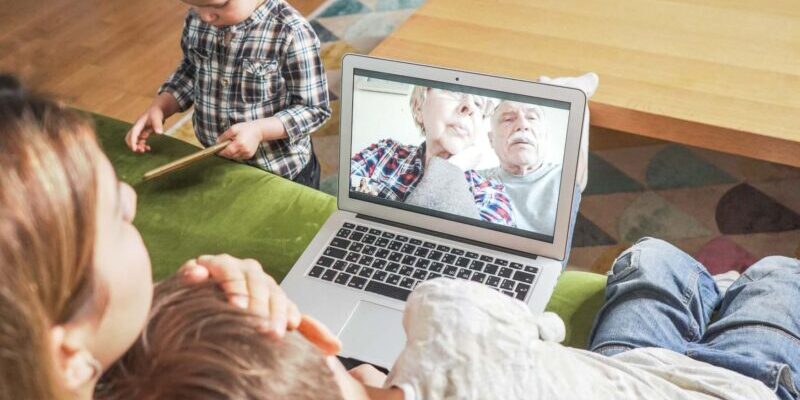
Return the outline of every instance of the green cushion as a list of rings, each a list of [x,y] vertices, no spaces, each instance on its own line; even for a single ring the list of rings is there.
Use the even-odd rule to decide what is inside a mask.
[[[588,337],[595,317],[604,301],[604,292],[607,278],[603,275],[592,273],[576,271],[565,271],[560,277],[546,310],[556,313],[564,320],[566,327],[566,336],[564,344],[571,347],[586,348],[588,343]]]
[[[227,253],[238,257],[256,259],[278,280],[282,279],[328,217],[336,208],[335,198],[250,166],[215,157],[209,158],[187,168],[148,182],[143,182],[141,177],[147,171],[199,149],[179,140],[161,134],[150,139],[152,151],[146,154],[134,154],[125,145],[124,136],[131,124],[95,115],[98,136],[120,179],[132,185],[138,194],[138,208],[135,224],[141,233],[152,259],[154,279],[159,280],[171,274],[187,260],[202,254]]]
[[[170,137],[159,135],[151,139],[152,151],[146,154],[134,154],[124,145],[124,136],[131,124],[95,115],[98,136],[120,179],[132,185],[140,196],[135,224],[141,233],[152,259],[154,279],[159,280],[168,276],[187,260],[202,254],[227,253],[238,257],[256,259],[280,282],[327,218],[336,208],[335,198],[252,167],[213,156],[185,169],[148,182],[142,182],[142,175],[149,170],[196,151],[196,147]],[[606,276],[589,273],[568,271],[561,276],[547,309],[560,315],[567,326],[566,345],[584,348],[596,312],[602,304]]]

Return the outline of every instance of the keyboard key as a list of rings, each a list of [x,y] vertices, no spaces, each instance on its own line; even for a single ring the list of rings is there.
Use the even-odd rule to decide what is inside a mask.
[[[527,273],[522,271],[516,271],[513,278],[515,280],[527,283],[533,283],[534,277],[536,277],[532,274]]]
[[[514,292],[509,291],[505,290],[503,291],[502,292],[502,293],[510,297],[514,297]]]
[[[350,262],[357,262],[361,257],[362,256],[358,253],[354,252],[349,252],[345,258],[345,260],[346,260]]]
[[[395,234],[390,232],[383,232],[381,236],[384,238],[391,239],[395,237]]]
[[[400,251],[405,254],[413,254],[417,247],[410,244],[405,244]]]
[[[350,275],[346,273],[339,273],[334,281],[338,284],[346,285],[351,275]]]
[[[372,256],[377,251],[377,247],[369,245],[368,245],[364,247],[362,251],[363,254]]]
[[[344,258],[347,252],[344,250],[338,248],[332,247],[327,247],[324,252],[323,254],[327,256],[336,258],[340,259]]]
[[[378,235],[379,237],[382,233],[383,232],[377,229],[373,228],[369,230],[369,233],[373,235]]]
[[[401,278],[399,275],[395,274],[390,274],[386,282],[390,284],[397,285],[399,282]]]
[[[401,266],[399,273],[402,275],[406,276],[410,276],[413,274],[414,270],[414,268],[407,266],[403,266],[402,268]]]
[[[357,226],[356,227],[355,229],[360,232],[368,232],[368,228],[364,226],[359,226],[361,225]]]
[[[517,269],[519,270],[523,268],[523,265],[521,263],[513,262],[510,265],[512,268]]]
[[[354,252],[359,252],[364,248],[364,244],[362,243],[356,242],[352,242],[351,246],[347,249]]]
[[[425,241],[427,242],[425,242],[423,243],[423,247],[430,249],[435,249],[436,247],[436,245],[434,243]]]
[[[478,283],[483,283],[486,278],[486,274],[479,272],[475,272],[470,279],[473,281],[480,282]]]
[[[454,248],[452,249],[451,249],[450,253],[461,256],[465,254],[465,251],[461,249]]]
[[[529,285],[522,283],[518,283],[516,289],[515,288],[516,298],[520,300],[524,300],[529,291],[530,287]]]
[[[418,259],[415,265],[416,269],[417,268],[427,269],[430,263],[430,260],[424,259],[420,258],[422,259]]]
[[[323,273],[322,278],[323,279],[327,281],[333,281],[333,280],[337,274],[337,273],[335,270],[329,269]]]
[[[501,288],[505,290],[513,290],[514,288],[515,282],[511,280],[507,279],[504,279],[501,285]]]
[[[394,238],[397,240],[403,242],[407,242],[409,238],[407,236],[399,235],[398,235]]]
[[[372,267],[378,269],[384,269],[388,262],[386,260],[382,259],[374,259],[376,260],[372,263]]]
[[[454,277],[457,275],[458,269],[457,267],[453,266],[447,266],[444,270],[444,275],[452,277]]]
[[[443,252],[448,252],[450,251],[450,247],[449,246],[441,245],[437,245],[437,247],[436,249]]]
[[[533,266],[527,265],[524,268],[525,271],[531,273],[535,274],[538,272],[538,268]]]
[[[402,242],[395,240],[394,240],[389,243],[388,248],[395,251],[399,250],[402,248],[403,244]]]
[[[354,275],[359,273],[361,267],[359,265],[355,264],[349,264],[347,268],[345,270],[346,272]]]
[[[444,254],[443,252],[436,250],[432,251],[428,254],[428,259],[432,260],[433,261],[439,261]]]
[[[376,252],[375,256],[378,258],[386,259],[390,254],[390,251],[387,249],[381,249]]]
[[[350,281],[347,286],[350,287],[358,289],[363,289],[367,283],[367,279],[366,278],[358,277],[353,277]]]
[[[362,277],[367,278],[371,277],[374,271],[375,270],[369,267],[365,267],[361,269],[361,271],[357,274]]]
[[[466,257],[474,259],[476,259],[480,256],[477,253],[473,252],[466,252]]]
[[[506,266],[508,265],[508,261],[503,259],[498,258],[496,259],[495,260],[495,264],[499,265],[500,266]]]
[[[441,275],[436,273],[430,273],[427,279],[429,280],[441,277]]]
[[[351,243],[350,241],[342,238],[336,237],[337,238],[333,238],[330,244],[332,246],[337,247],[343,249],[347,249]]]
[[[382,282],[388,275],[388,273],[384,271],[377,271],[373,274],[372,279],[373,280],[380,281]]]
[[[353,223],[346,222],[343,224],[344,228],[352,229],[356,227],[355,226]]]
[[[410,243],[414,245],[421,245],[423,243],[422,240],[413,238],[409,240]]]
[[[416,257],[409,255],[408,255],[404,257],[403,258],[401,262],[403,264],[411,266],[415,264],[416,260],[417,260]]]
[[[334,259],[324,256],[322,256],[318,259],[316,264],[325,267],[329,267],[334,263]]]
[[[415,281],[414,279],[410,278],[406,277],[408,278],[403,278],[400,283],[400,286],[404,288],[411,289],[414,287]]]
[[[388,264],[388,265],[385,269],[385,271],[389,272],[394,273],[398,272],[400,268],[400,264],[399,264],[395,262],[392,262]]]
[[[493,264],[489,264],[485,266],[484,271],[485,272],[488,274],[489,274],[493,275],[497,273],[499,267],[497,265]]]
[[[377,237],[373,235],[366,235],[362,240],[363,243],[370,244],[374,244],[377,239]]]
[[[378,239],[375,244],[378,247],[383,248],[387,247],[390,241],[389,239],[381,237],[381,238]]]
[[[470,279],[471,275],[471,271],[468,270],[468,269],[461,268],[458,272],[457,277],[463,279]]]
[[[459,257],[454,264],[457,266],[462,267],[466,267],[469,265],[470,261],[468,258],[463,257]]]
[[[414,253],[415,256],[420,257],[425,257],[428,255],[429,251],[430,250],[423,247],[419,247]]]
[[[360,232],[354,232],[350,235],[350,239],[354,241],[359,241],[363,239],[364,234]]]
[[[415,279],[421,280],[425,280],[425,279],[427,276],[427,271],[420,269],[416,269],[412,275]]]
[[[501,281],[501,279],[499,277],[495,276],[489,276],[486,282],[487,285],[494,287],[498,287]]]
[[[342,260],[338,260],[333,264],[332,268],[338,271],[343,271],[346,267],[348,265],[347,262],[346,262]]]
[[[429,267],[428,269],[433,272],[441,273],[444,267],[444,264],[440,262],[433,262]]]
[[[457,256],[452,254],[446,254],[442,259],[443,262],[449,264],[453,264],[457,258]]]
[[[501,267],[497,275],[504,278],[510,278],[513,271],[509,268],[505,267]]]
[[[340,228],[336,235],[338,237],[343,238],[347,238],[350,234],[352,232],[350,229]]]
[[[476,260],[473,260],[469,268],[475,271],[481,271],[483,270],[484,262]]]
[[[360,265],[365,266],[370,266],[374,260],[374,257],[366,255],[363,255],[358,262]]]
[[[374,281],[370,281],[366,286],[365,290],[367,291],[403,301],[407,299],[411,292],[412,291]]]
[[[393,261],[398,262],[403,259],[403,254],[398,252],[393,252],[389,255],[388,259],[389,261]]]
[[[480,260],[488,263],[491,263],[494,259],[493,257],[485,255],[481,255],[480,258]]]
[[[325,270],[325,268],[317,266],[315,266],[309,271],[308,275],[312,277],[318,277],[322,275]]]

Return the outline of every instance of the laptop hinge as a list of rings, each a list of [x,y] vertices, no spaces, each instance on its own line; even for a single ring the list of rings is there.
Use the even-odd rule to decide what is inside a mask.
[[[447,234],[426,229],[396,222],[362,214],[356,214],[356,217],[362,219],[392,226],[403,229],[414,231],[420,233],[434,236],[454,241],[462,242],[467,244],[484,248],[496,251],[499,251],[531,259],[537,259],[537,255],[503,247],[485,243],[469,239]]]

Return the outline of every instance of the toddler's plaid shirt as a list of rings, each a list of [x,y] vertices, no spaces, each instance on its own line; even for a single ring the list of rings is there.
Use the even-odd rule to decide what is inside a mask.
[[[366,185],[377,190],[377,196],[384,199],[399,201],[403,202],[407,196],[411,193],[423,175],[423,165],[425,145],[419,146],[403,145],[389,139],[371,145],[354,156],[351,160],[351,186],[360,184],[362,179],[367,179]],[[469,170],[464,173],[469,189],[473,195],[482,220],[509,226],[514,226],[510,199],[505,192],[505,186],[496,180],[484,178],[474,170]]]
[[[182,112],[195,104],[193,120],[198,140],[205,146],[214,145],[218,137],[234,124],[275,116],[284,124],[288,138],[261,143],[254,156],[247,163],[291,179],[298,175],[311,158],[311,144],[309,133],[325,122],[330,115],[327,82],[322,62],[319,55],[320,43],[313,29],[298,12],[281,0],[267,0],[247,19],[239,24],[218,28],[203,22],[195,11],[190,11],[185,20],[181,43],[184,56],[178,68],[159,90],[174,95]]]

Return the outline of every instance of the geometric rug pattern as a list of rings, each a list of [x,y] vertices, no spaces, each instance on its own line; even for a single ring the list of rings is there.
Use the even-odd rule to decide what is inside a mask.
[[[616,256],[642,236],[653,236],[669,241],[699,260],[715,274],[731,270],[742,271],[758,259],[770,255],[781,255],[800,258],[800,169],[591,127],[588,185],[584,193],[575,229],[569,263],[569,269],[606,273]],[[332,119],[311,135],[322,169],[321,190],[332,194],[336,192],[339,122],[340,68],[342,56],[348,52],[367,54],[412,14],[425,1],[421,0],[331,0],[307,17],[322,41],[322,56],[327,72],[333,111]]]
[[[596,128],[591,129],[588,185],[585,191],[575,229],[569,264],[570,269],[606,273],[617,255],[642,236],[653,236],[669,241],[701,261],[713,274],[733,270],[742,271],[760,258],[770,255],[800,256],[800,169]],[[322,49],[332,99],[339,98],[341,57],[348,52],[367,54],[422,4],[422,0],[335,0],[324,5],[309,18],[323,44]],[[332,194],[336,191],[339,117],[337,99],[334,103],[334,117],[321,129],[312,135],[323,171],[321,189]]]

